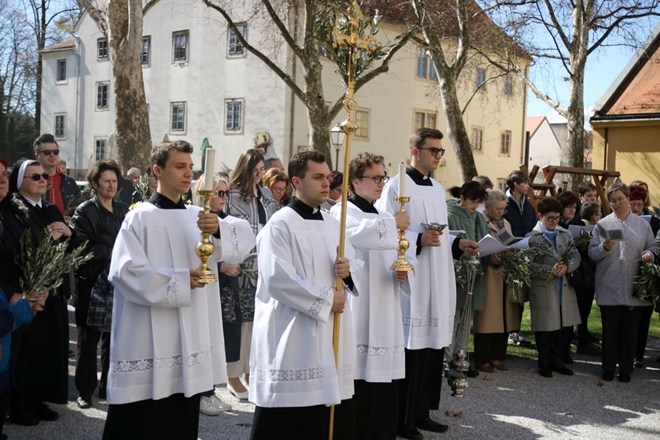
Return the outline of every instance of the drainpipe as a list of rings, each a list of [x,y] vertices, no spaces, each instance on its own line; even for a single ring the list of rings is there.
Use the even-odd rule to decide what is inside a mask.
[[[74,168],[79,169],[82,161],[83,151],[79,151],[78,136],[79,138],[79,112],[80,90],[80,84],[81,48],[82,43],[80,37],[76,33],[72,33],[72,35],[76,40],[77,69],[76,76],[76,88],[75,111],[74,115],[75,119],[74,151]]]

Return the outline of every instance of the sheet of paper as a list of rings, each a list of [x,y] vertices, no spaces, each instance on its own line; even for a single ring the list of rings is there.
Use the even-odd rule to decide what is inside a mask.
[[[489,234],[488,234],[479,241],[479,253],[481,257],[484,257],[495,253],[502,252],[508,248],[496,238]]]
[[[526,237],[512,244],[507,248],[509,249],[528,249],[529,247],[529,241],[530,237]]]

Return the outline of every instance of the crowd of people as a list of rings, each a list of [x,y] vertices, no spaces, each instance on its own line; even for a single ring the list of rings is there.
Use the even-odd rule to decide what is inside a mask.
[[[323,154],[312,151],[295,154],[285,171],[267,132],[256,133],[254,146],[242,153],[231,172],[214,174],[210,213],[203,213],[201,191],[207,179],[193,173],[192,146],[183,140],[155,145],[145,180],[139,168],[130,168],[124,175],[115,160],[99,160],[86,175],[91,189],[86,197],[59,164],[59,147],[52,135],[42,135],[34,142],[34,159],[21,159],[11,166],[0,157],[0,262],[5,269],[0,275],[0,434],[7,412],[12,423],[29,426],[60,417],[46,404],[68,402],[68,303],[75,307],[76,342],[75,369],[76,404],[83,410],[94,406],[96,397],[109,403],[103,439],[125,439],[150,437],[197,438],[199,414],[216,416],[233,408],[216,390],[222,385],[237,399],[255,403],[252,439],[327,438],[329,429],[340,439],[422,439],[421,431],[444,432],[449,427],[431,418],[431,410],[438,410],[446,367],[465,346],[460,336],[465,329],[475,334],[468,377],[508,370],[506,359],[508,344],[532,344],[520,330],[525,302],[530,312],[540,376],[571,375],[572,351],[601,358],[602,380],[629,382],[635,367],[643,368],[653,305],[637,297],[633,285],[643,263],[660,263],[660,222],[649,202],[647,185],[641,181],[611,184],[604,194],[613,213],[604,216],[594,185],[585,181],[575,193],[565,189],[556,196],[532,201],[529,176],[513,170],[504,190],[496,189],[484,175],[446,191],[433,176],[445,151],[440,130],[420,129],[412,135],[409,147],[410,162],[404,173],[388,177],[383,156],[359,152],[350,162],[348,176],[330,169]],[[38,296],[22,291],[19,281],[25,269],[14,262],[26,230],[42,240],[83,247],[93,255],[57,288]],[[505,282],[505,251],[481,257],[478,242],[488,235],[504,240],[527,238],[535,269],[528,284],[516,290]],[[208,261],[219,282],[205,282],[195,250],[203,232],[215,249]],[[455,261],[468,258],[482,267],[473,286],[462,285]],[[393,270],[401,230],[409,244],[404,256],[416,270]],[[589,331],[589,315],[595,299],[602,315],[602,339]],[[346,242],[339,256],[339,225],[344,210],[346,214]],[[101,344],[101,375],[98,381],[97,350]],[[411,197],[404,212],[400,210],[400,197]],[[343,179],[348,181],[349,194],[342,194]]]

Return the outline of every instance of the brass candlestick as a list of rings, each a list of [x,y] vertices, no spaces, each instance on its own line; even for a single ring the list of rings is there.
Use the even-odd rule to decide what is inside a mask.
[[[201,241],[197,243],[195,250],[201,261],[201,265],[197,270],[201,271],[202,275],[199,279],[199,283],[206,284],[215,283],[219,281],[214,273],[208,266],[208,260],[214,251],[214,245],[210,242],[209,233],[201,232]],[[203,197],[203,209],[205,214],[210,213],[210,201],[213,196],[217,194],[215,190],[200,190],[196,192]]]
[[[405,238],[405,233],[406,229],[398,229],[398,256],[396,261],[390,266],[390,270],[397,271],[402,271],[409,272],[415,269],[405,257],[405,254],[409,247],[409,242]],[[410,197],[404,196],[394,198],[400,205],[400,212],[405,212],[405,204],[410,202]]]

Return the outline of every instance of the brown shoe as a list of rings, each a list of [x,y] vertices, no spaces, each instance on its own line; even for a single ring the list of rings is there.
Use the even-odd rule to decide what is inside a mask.
[[[495,370],[489,363],[485,363],[480,365],[479,366],[478,364],[477,369],[483,372],[490,373],[494,373],[495,371]]]
[[[509,369],[508,367],[504,362],[495,360],[492,360],[489,362],[495,369],[503,371],[508,371]]]

